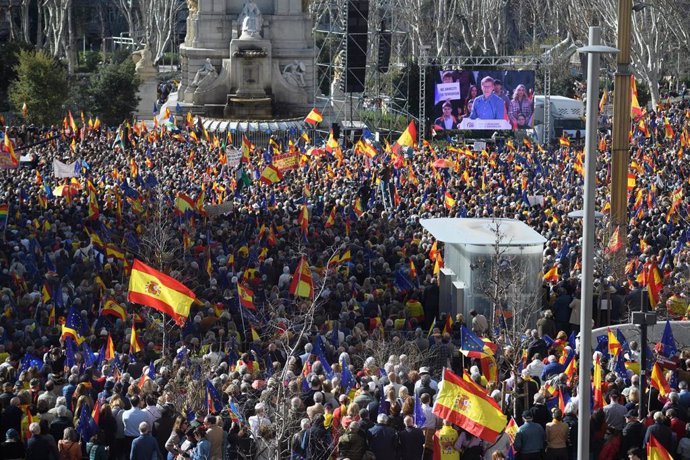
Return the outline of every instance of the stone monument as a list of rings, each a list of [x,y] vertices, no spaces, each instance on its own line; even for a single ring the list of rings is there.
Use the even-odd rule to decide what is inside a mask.
[[[157,84],[158,86],[157,76],[158,72],[152,61],[152,53],[146,44],[143,48],[132,53],[132,58],[135,65],[135,72],[139,78],[140,82],[138,93],[139,100],[136,113],[137,117],[141,119],[151,118],[152,113],[152,109],[157,97]]]
[[[185,42],[180,47],[182,77],[178,97],[182,110],[214,117],[255,120],[303,116],[313,107],[314,59],[315,53],[311,36],[312,23],[302,0],[188,0],[189,13]]]

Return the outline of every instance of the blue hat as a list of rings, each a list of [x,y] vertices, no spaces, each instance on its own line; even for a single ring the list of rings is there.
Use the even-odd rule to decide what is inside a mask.
[[[7,440],[14,439],[19,439],[19,434],[16,429],[11,428],[6,431],[6,438]]]

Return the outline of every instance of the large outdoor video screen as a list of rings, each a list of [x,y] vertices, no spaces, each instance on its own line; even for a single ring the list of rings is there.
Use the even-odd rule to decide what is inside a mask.
[[[533,71],[474,70],[448,70],[434,71],[434,93],[433,110],[426,112],[432,115],[433,130],[515,130],[531,128],[533,124],[534,106],[534,91],[535,75]]]

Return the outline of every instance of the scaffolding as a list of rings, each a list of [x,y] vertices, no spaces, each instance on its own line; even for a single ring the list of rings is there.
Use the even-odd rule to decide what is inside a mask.
[[[368,0],[368,11],[361,11],[362,2],[355,0],[322,0],[315,3],[312,12],[316,21],[313,32],[315,52],[314,102],[324,116],[324,129],[316,131],[325,135],[333,122],[345,127],[366,125],[371,130],[383,131],[384,137],[402,130],[410,120],[409,91],[409,76],[411,63],[410,36],[406,31],[403,15],[402,0]],[[366,59],[364,70],[363,92],[343,92],[342,81],[352,68],[347,67],[348,20],[364,21],[367,25],[366,32]],[[386,59],[389,48],[390,58]]]
[[[419,123],[422,134],[421,138],[425,136],[429,121],[426,116],[426,86],[427,71],[430,66],[442,66],[447,69],[460,69],[465,70],[483,68],[527,70],[535,70],[535,79],[542,70],[542,90],[544,98],[544,126],[550,126],[551,114],[550,98],[551,88],[551,67],[553,62],[550,52],[538,55],[496,56],[436,56],[431,58],[428,53],[428,49],[422,49],[418,58],[420,76],[419,95]]]

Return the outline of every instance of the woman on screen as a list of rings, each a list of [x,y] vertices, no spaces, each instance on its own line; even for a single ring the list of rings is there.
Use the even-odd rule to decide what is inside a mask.
[[[471,112],[472,106],[472,102],[478,95],[478,89],[476,85],[471,85],[469,88],[469,93],[467,98],[466,98],[463,115],[468,117]]]
[[[523,125],[531,126],[532,122],[533,108],[533,102],[532,93],[528,94],[525,85],[520,84],[515,87],[512,99],[509,106],[509,119],[515,130],[520,125],[525,126]],[[523,115],[525,119],[525,123],[518,123],[518,115]]]

